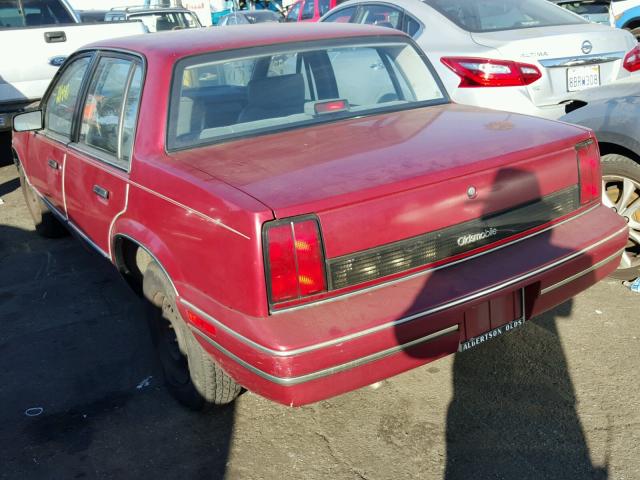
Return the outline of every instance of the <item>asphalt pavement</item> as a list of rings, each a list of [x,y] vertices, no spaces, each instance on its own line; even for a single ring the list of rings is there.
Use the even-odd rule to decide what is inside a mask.
[[[131,478],[236,479],[640,479],[640,296],[627,291],[618,281],[606,280],[545,316],[528,322],[524,327],[470,351],[434,363],[372,386],[303,408],[289,409],[247,392],[234,405],[204,415],[188,412],[174,402],[163,386],[143,316],[143,305],[110,265],[71,237],[51,241],[36,236],[21,194],[14,167],[8,164],[6,138],[0,159],[0,479],[127,479]]]

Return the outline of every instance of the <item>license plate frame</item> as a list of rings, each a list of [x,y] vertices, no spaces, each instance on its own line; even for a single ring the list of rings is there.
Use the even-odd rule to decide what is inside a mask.
[[[525,305],[525,298],[524,289],[519,289],[520,299],[519,299],[521,306],[520,310],[521,316],[503,325],[494,328],[475,337],[467,339],[459,344],[458,352],[466,352],[478,346],[521,327],[525,324],[526,320]]]
[[[568,67],[566,70],[566,87],[568,92],[574,92],[596,87],[601,86],[601,72],[600,65],[585,65],[587,66]]]

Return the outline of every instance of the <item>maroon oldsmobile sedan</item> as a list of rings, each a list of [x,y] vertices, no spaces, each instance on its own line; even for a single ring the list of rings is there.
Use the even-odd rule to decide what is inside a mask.
[[[622,218],[602,205],[598,147],[591,131],[562,123],[451,104],[428,61],[409,38],[393,30],[366,26],[324,24],[320,25],[272,25],[188,31],[111,40],[84,48],[70,57],[53,82],[39,110],[16,117],[13,147],[26,199],[40,234],[58,236],[65,225],[110,260],[129,282],[148,299],[152,329],[169,388],[184,403],[194,408],[233,401],[243,387],[283,404],[301,406],[367,385],[458,351],[464,351],[511,330],[592,285],[617,267],[628,233]]]

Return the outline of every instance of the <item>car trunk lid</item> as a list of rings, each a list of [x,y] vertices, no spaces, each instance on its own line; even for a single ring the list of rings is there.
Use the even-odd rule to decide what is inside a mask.
[[[514,114],[450,105],[354,119],[180,152],[175,157],[245,192],[269,207],[278,219],[308,214],[317,214],[321,225],[326,256],[332,258],[369,250],[422,235],[468,224],[455,238],[468,235],[465,246],[472,247],[503,237],[503,231],[480,238],[485,229],[483,222],[495,215],[538,203],[560,192],[568,192],[561,200],[570,204],[557,207],[564,212],[574,210],[578,177],[575,144],[590,136],[585,130],[572,126]],[[526,215],[511,218],[510,235],[528,227]]]

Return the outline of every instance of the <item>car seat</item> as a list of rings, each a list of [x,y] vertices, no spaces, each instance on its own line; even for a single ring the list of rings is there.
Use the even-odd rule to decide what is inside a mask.
[[[242,123],[270,118],[282,117],[304,112],[305,94],[304,80],[301,74],[290,74],[251,80],[248,84],[248,104],[240,113],[238,122]]]

